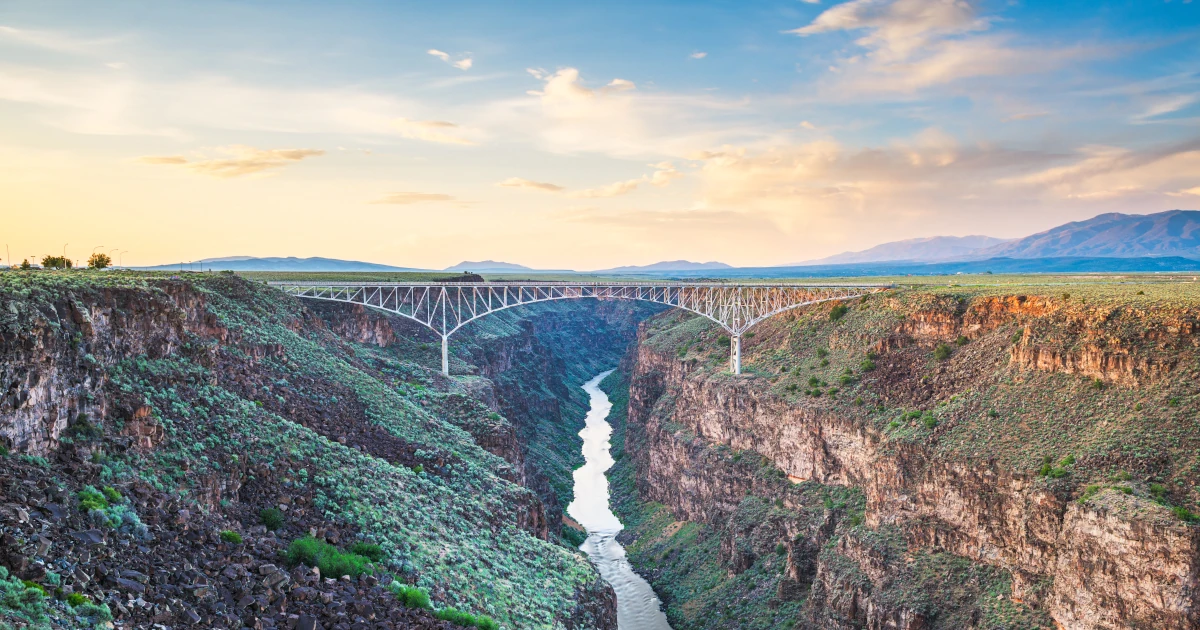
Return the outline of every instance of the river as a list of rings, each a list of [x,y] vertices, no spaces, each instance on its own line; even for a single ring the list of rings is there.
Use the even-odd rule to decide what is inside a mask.
[[[585,464],[574,472],[574,499],[567,509],[568,514],[586,528],[589,535],[581,547],[602,575],[613,587],[617,598],[618,630],[671,630],[658,599],[648,582],[636,573],[626,559],[625,551],[615,537],[624,527],[609,506],[609,488],[605,473],[615,463],[610,453],[610,438],[613,430],[606,420],[612,406],[607,396],[598,386],[611,371],[600,373],[582,386],[591,399],[585,427],[581,432]]]

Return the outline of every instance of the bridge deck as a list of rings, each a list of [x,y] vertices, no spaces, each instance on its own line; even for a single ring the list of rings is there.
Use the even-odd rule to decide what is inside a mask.
[[[758,322],[787,310],[821,302],[853,299],[894,287],[885,284],[815,283],[779,283],[646,281],[620,282],[513,281],[499,282],[336,282],[310,281],[287,282],[274,281],[268,284],[297,297],[359,304],[387,311],[422,324],[442,336],[443,373],[448,374],[448,337],[462,326],[485,315],[516,306],[560,299],[631,299],[655,302],[690,311],[714,321],[731,334],[731,369],[735,374],[741,371],[740,343],[742,334]]]

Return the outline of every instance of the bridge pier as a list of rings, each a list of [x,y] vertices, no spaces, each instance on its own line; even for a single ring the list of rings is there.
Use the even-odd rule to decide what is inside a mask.
[[[731,346],[730,369],[732,373],[736,375],[741,373],[741,334],[733,334],[730,339]]]
[[[448,358],[448,335],[443,335],[441,341],[442,374],[449,377]]]

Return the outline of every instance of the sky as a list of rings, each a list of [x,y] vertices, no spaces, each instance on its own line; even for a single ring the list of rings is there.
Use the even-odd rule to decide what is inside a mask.
[[[93,251],[108,251],[129,267],[234,255],[330,257],[428,269],[485,258],[551,269],[589,269],[681,259],[757,267],[794,263],[905,238],[979,234],[1011,239],[1106,212],[1144,213],[1200,207],[1200,3],[1183,0],[874,0],[498,2],[108,1],[8,0],[0,3],[0,224],[9,259],[62,253],[83,260]]]

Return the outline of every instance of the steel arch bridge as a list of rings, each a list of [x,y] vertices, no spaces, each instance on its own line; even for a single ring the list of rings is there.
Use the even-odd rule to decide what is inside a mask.
[[[869,284],[854,285],[691,283],[668,282],[582,283],[555,282],[410,283],[363,283],[269,282],[268,284],[296,297],[356,304],[378,309],[418,322],[442,337],[442,373],[449,375],[448,338],[468,323],[486,315],[517,306],[555,300],[587,298],[604,299],[628,299],[654,302],[686,310],[714,321],[730,334],[731,343],[730,370],[736,374],[741,372],[741,336],[752,326],[774,315],[799,307],[824,302],[850,299],[889,289],[891,285]]]

